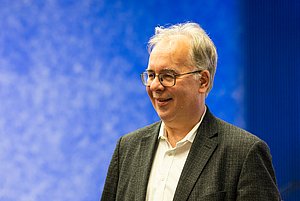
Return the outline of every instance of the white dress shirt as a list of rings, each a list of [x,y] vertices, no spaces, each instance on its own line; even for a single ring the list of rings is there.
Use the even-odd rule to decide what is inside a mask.
[[[174,196],[175,192],[182,170],[196,134],[202,120],[206,112],[206,108],[200,120],[184,138],[178,142],[177,142],[175,147],[172,147],[168,141],[165,129],[165,124],[162,122],[159,133],[159,142],[156,154],[153,162],[149,179],[147,189],[146,201],[172,201]]]

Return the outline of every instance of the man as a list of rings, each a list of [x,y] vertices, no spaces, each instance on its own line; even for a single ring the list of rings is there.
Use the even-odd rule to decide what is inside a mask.
[[[123,136],[118,142],[109,168],[105,185],[101,200],[106,201],[116,200],[121,201],[177,201],[194,200],[207,201],[218,200],[267,201],[280,200],[280,195],[276,185],[276,181],[268,146],[257,137],[241,129],[227,123],[215,117],[205,105],[205,99],[212,87],[217,63],[217,55],[215,46],[202,28],[197,23],[186,23],[167,27],[157,27],[155,35],[149,40],[149,49],[150,55],[147,69],[141,77],[154,108],[161,119],[161,121]]]

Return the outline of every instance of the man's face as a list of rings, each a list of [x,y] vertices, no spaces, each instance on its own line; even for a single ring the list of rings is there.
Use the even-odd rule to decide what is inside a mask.
[[[201,88],[200,76],[197,80],[192,74],[179,77],[177,77],[175,86],[167,87],[162,86],[156,77],[150,86],[146,87],[147,92],[156,111],[162,120],[166,123],[183,123],[191,119],[199,118],[193,115],[199,115],[200,108],[204,106],[204,102],[206,89]],[[152,51],[149,58],[148,71],[152,71],[157,74],[167,71],[168,72],[172,71],[177,74],[198,70],[189,63],[189,44],[186,37],[179,37],[175,39],[163,41],[157,44]]]

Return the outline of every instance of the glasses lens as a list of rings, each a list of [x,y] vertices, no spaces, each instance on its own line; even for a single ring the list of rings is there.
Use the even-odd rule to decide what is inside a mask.
[[[142,82],[145,86],[147,86],[151,84],[151,74],[150,76],[148,72],[145,72],[141,74],[141,78]]]
[[[158,75],[159,82],[164,86],[174,86],[175,84],[175,79],[176,79],[174,74],[167,73],[163,73]],[[145,72],[141,74],[141,78],[142,82],[145,86],[150,86],[153,81],[155,78],[155,73],[151,72]]]
[[[164,73],[159,75],[160,83],[164,86],[174,86],[175,82],[175,75],[168,73]]]

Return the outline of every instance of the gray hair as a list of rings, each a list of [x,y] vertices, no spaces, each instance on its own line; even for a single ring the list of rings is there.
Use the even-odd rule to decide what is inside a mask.
[[[159,26],[155,28],[155,34],[150,39],[148,43],[148,50],[150,54],[156,44],[160,42],[165,39],[171,38],[174,36],[182,35],[186,36],[190,39],[191,47],[190,56],[192,64],[199,70],[208,70],[210,73],[210,80],[209,87],[207,93],[208,94],[212,88],[217,65],[217,53],[215,45],[205,31],[201,28],[199,24],[190,22],[185,23],[172,25],[168,27]]]

